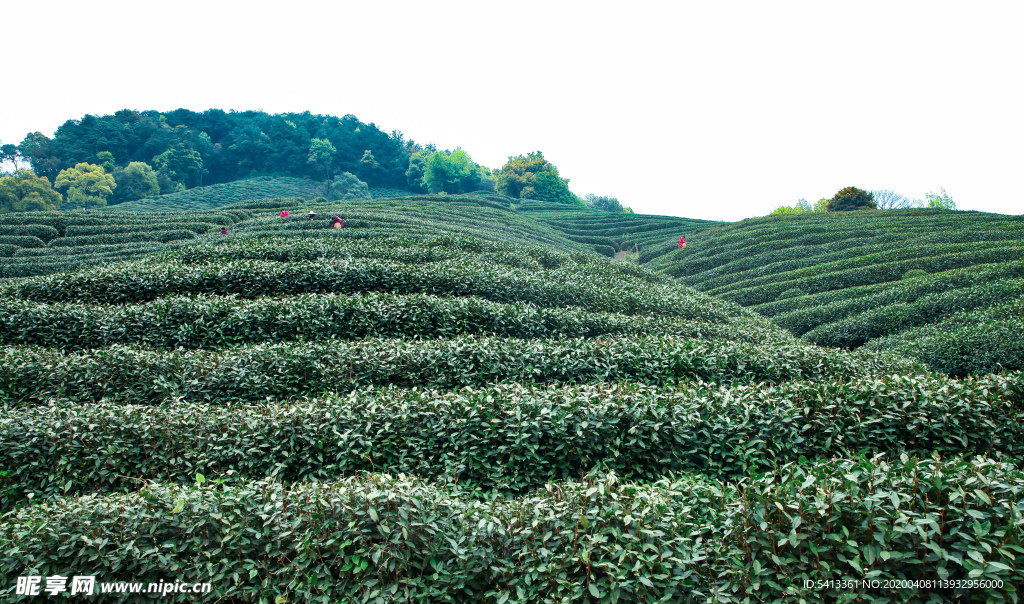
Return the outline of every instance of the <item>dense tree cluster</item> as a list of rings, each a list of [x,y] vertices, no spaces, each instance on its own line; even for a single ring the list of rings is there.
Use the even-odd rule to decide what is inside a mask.
[[[509,157],[508,162],[500,169],[495,172],[495,188],[498,193],[516,198],[529,199],[575,205],[583,205],[582,201],[568,189],[569,180],[561,178],[556,167],[543,157],[542,152],[538,151],[524,156]]]
[[[62,204],[62,197],[60,192],[54,191],[49,180],[44,177],[38,177],[31,170],[20,169],[15,171],[13,175],[0,177],[0,213],[30,211],[42,211],[59,209]]]
[[[633,213],[632,209],[623,205],[615,196],[601,196],[593,194],[587,194],[583,199],[584,204],[591,208],[614,213]]]
[[[408,160],[405,140],[400,132],[384,133],[373,124],[365,124],[350,114],[340,118],[309,113],[273,115],[258,111],[230,112],[214,109],[200,113],[179,109],[168,113],[124,110],[105,116],[87,115],[79,120],[69,120],[59,127],[52,139],[38,132],[29,134],[16,149],[21,159],[30,163],[35,173],[53,181],[61,171],[82,163],[100,164],[110,173],[133,162],[144,162],[156,170],[162,193],[208,184],[222,183],[257,174],[323,177],[324,171],[352,172],[373,186],[404,186]],[[326,141],[335,149],[328,165],[307,162],[314,140]],[[5,145],[3,152],[6,160],[9,149]]]
[[[869,209],[878,209],[871,193],[854,187],[845,187],[836,193],[829,201],[827,205],[827,211],[847,211]]]
[[[512,197],[591,207],[612,212],[629,212],[615,197],[589,195],[586,202],[571,192],[555,166],[539,152],[513,157],[496,172],[475,162],[461,147],[450,151],[406,140],[401,132],[384,133],[374,123],[366,124],[351,115],[338,117],[308,113],[270,114],[258,111],[230,112],[214,109],[199,113],[184,109],[166,112],[122,110],[110,115],[90,115],[63,123],[51,138],[39,132],[29,133],[19,145],[0,145],[0,163],[11,164],[17,174],[10,175],[1,212],[45,209],[91,207],[118,203],[261,175],[310,177],[322,183],[322,196],[332,199],[338,178],[365,186],[404,189],[424,193],[463,193],[492,190]],[[32,188],[36,195],[18,192],[25,187]],[[68,192],[66,202],[55,189]],[[20,167],[32,167],[18,177]]]
[[[779,206],[770,214],[774,215],[779,215],[800,214],[814,212],[821,212],[826,211],[829,199],[823,198],[813,204],[805,199],[800,199],[797,203],[792,206]]]

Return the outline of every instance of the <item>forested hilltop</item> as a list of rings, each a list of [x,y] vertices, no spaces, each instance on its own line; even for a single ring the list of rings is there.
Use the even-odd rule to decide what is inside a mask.
[[[165,112],[124,110],[108,115],[66,121],[51,138],[40,132],[29,133],[19,145],[0,145],[0,162],[13,168],[12,174],[0,174],[0,213],[101,207],[187,191],[199,187],[270,176],[306,179],[318,187],[317,192],[326,199],[369,198],[366,188],[373,187],[408,193],[442,193],[497,192],[514,198],[548,201],[615,212],[629,211],[614,197],[591,195],[580,197],[568,190],[568,182],[540,151],[509,158],[507,164],[496,170],[477,164],[464,149],[438,150],[432,143],[422,144],[406,139],[401,131],[386,132],[351,115],[338,117],[307,112],[274,114],[257,111],[231,112],[213,109],[200,113],[183,109]]]
[[[162,193],[173,192],[175,184],[182,184],[186,188],[228,182],[258,174],[276,174],[298,176],[318,176],[319,165],[307,162],[313,138],[330,141],[336,151],[331,161],[332,167],[355,174],[368,183],[378,186],[405,186],[410,150],[414,151],[415,143],[405,140],[401,132],[385,133],[374,124],[365,124],[352,115],[341,117],[303,113],[270,114],[258,111],[228,112],[216,108],[200,113],[182,109],[162,113],[155,111],[134,111],[125,109],[110,115],[99,116],[87,115],[80,119],[66,121],[50,138],[39,132],[29,133],[18,148],[22,159],[31,165],[36,174],[55,180],[60,171],[84,162],[114,167],[127,165],[131,162],[147,162],[174,184],[162,183]]]

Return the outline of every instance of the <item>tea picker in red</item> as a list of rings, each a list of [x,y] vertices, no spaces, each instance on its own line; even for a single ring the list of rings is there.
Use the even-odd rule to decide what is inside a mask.
[[[679,246],[677,247],[681,248],[685,247],[687,243],[684,236],[681,236],[680,239]]]

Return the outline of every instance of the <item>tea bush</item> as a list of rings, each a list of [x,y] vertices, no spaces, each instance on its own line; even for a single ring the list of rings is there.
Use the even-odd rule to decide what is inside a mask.
[[[26,346],[0,346],[0,400],[14,404],[42,404],[52,400],[87,403],[107,398],[129,404],[156,404],[168,398],[218,403],[294,397],[325,392],[343,392],[369,385],[410,387],[455,388],[505,381],[532,383],[622,381],[662,384],[688,380],[712,380],[726,383],[779,382],[790,380],[877,374],[893,371],[914,375],[927,373],[925,367],[871,354],[851,354],[794,343],[767,346],[717,340],[685,340],[662,336],[639,335],[591,339],[527,340],[471,336],[425,341],[374,339],[351,342],[338,341],[252,345],[214,351],[178,349],[164,352],[120,346],[68,354],[58,350]]]
[[[220,225],[210,222],[191,221],[187,222],[166,222],[160,221],[147,224],[143,223],[133,224],[112,224],[95,226],[91,225],[69,225],[65,232],[65,237],[72,237],[93,235],[116,234],[161,231],[176,231],[189,230],[196,234],[202,234],[219,229]]]
[[[147,485],[132,494],[61,499],[13,511],[0,526],[0,571],[7,576],[60,574],[88,559],[98,581],[159,581],[166,577],[168,558],[174,556],[176,580],[213,583],[210,599],[238,601],[429,601],[453,593],[475,602],[586,600],[725,602],[851,597],[851,592],[837,585],[814,590],[803,583],[828,576],[917,581],[978,579],[1003,583],[971,590],[924,583],[903,590],[857,590],[855,597],[866,602],[941,600],[955,596],[1010,602],[1024,576],[1018,560],[1024,551],[1017,525],[1024,510],[1024,475],[1013,465],[985,459],[902,459],[842,460],[787,468],[735,485],[690,476],[644,485],[622,482],[612,474],[597,474],[516,499],[476,500],[455,489],[382,473],[327,483],[286,484],[262,481],[220,487]]]
[[[26,279],[0,287],[0,296],[43,302],[76,301],[101,304],[144,302],[171,295],[214,294],[253,298],[314,293],[358,293],[370,291],[400,294],[426,293],[453,296],[475,296],[502,303],[527,302],[546,307],[572,306],[598,312],[673,316],[710,321],[726,319],[731,316],[750,316],[734,305],[673,286],[648,283],[638,279],[627,279],[619,268],[603,263],[567,266],[544,272],[499,265],[469,256],[461,256],[453,260],[417,265],[361,258],[288,263],[244,260],[195,265],[143,261],[98,267],[76,273]]]
[[[926,295],[906,303],[892,303],[882,307],[863,311],[845,318],[820,325],[804,334],[804,339],[820,345],[852,348],[862,345],[871,339],[899,332],[914,327],[936,322],[955,313],[989,306],[993,304],[1015,299],[1024,299],[1024,279],[1013,279],[996,281],[973,287]]]
[[[891,351],[903,357],[916,359],[929,365],[937,371],[960,376],[972,374],[1024,369],[1024,339],[1020,338],[1024,330],[1024,297],[978,310],[955,313],[935,323],[871,340],[865,345],[865,349]]]
[[[43,240],[37,237],[33,236],[0,235],[0,245],[12,245],[17,247],[26,248],[43,247],[47,244]]]
[[[767,387],[759,384],[728,387],[695,382],[662,389],[633,384],[532,387],[509,383],[454,391],[372,389],[296,402],[215,405],[183,402],[152,407],[128,406],[114,402],[23,407],[0,418],[0,465],[11,470],[0,481],[0,504],[7,506],[32,494],[36,498],[136,489],[138,479],[189,484],[197,467],[208,477],[231,481],[272,476],[289,483],[333,479],[361,471],[405,473],[475,489],[521,492],[601,468],[633,480],[654,480],[684,471],[735,480],[800,460],[904,452],[921,456],[971,454],[1020,458],[1024,444],[1024,374],[959,381],[891,376],[822,382],[795,381]]]
[[[157,231],[120,233],[89,235],[85,236],[69,236],[55,239],[49,242],[49,247],[69,247],[99,245],[121,244],[148,241],[168,242],[178,240],[195,238],[195,233],[191,230],[161,230]]]
[[[169,348],[217,348],[240,344],[302,340],[357,339],[372,337],[442,338],[471,334],[488,334],[526,339],[581,338],[630,334],[656,334],[698,339],[711,338],[757,343],[792,342],[792,337],[762,320],[736,318],[721,322],[707,322],[668,317],[587,312],[576,308],[547,308],[526,304],[501,304],[477,298],[443,298],[421,294],[403,295],[369,293],[353,295],[321,294],[276,298],[244,299],[213,297],[169,297],[142,304],[96,306],[79,303],[44,304],[0,297],[0,344],[32,344],[74,351],[120,344]]]
[[[59,232],[54,228],[50,226],[39,224],[29,224],[25,225],[16,225],[12,226],[0,225],[0,236],[10,236],[33,237],[40,239],[44,242],[59,236]]]

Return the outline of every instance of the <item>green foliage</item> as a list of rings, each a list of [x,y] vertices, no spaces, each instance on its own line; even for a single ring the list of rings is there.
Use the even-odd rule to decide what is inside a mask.
[[[639,260],[642,264],[676,252],[680,234],[690,235],[696,231],[713,226],[715,222],[664,216],[636,215],[631,213],[614,214],[589,208],[556,204],[548,202],[522,201],[518,211],[550,225],[574,241],[587,244],[599,253],[612,256],[619,250],[640,250]]]
[[[854,187],[847,187],[837,192],[828,202],[827,207],[827,211],[846,211],[866,209],[877,209],[871,193]]]
[[[323,182],[323,190],[322,194],[327,197],[331,197],[331,181],[334,169],[333,166],[334,158],[337,153],[337,149],[330,141],[325,139],[312,138],[306,164],[310,164]]]
[[[164,297],[148,303],[98,306],[79,303],[42,304],[0,297],[0,344],[32,344],[68,350],[83,350],[119,344],[164,348],[218,348],[241,344],[338,339],[355,340],[373,337],[442,338],[461,335],[486,334],[526,339],[584,338],[632,334],[661,334],[692,338],[709,338],[756,343],[776,342],[792,343],[792,339],[761,322],[743,318],[719,322],[664,317],[591,312],[575,308],[547,308],[526,304],[500,304],[476,298],[441,298],[422,294],[402,295],[367,293],[353,296],[328,294],[249,300],[226,297]]]
[[[375,186],[404,186],[409,153],[407,146],[416,149],[415,143],[405,140],[400,132],[384,133],[374,125],[362,123],[352,115],[340,117],[307,113],[273,115],[258,111],[230,112],[214,109],[200,113],[179,109],[169,112],[121,110],[112,115],[90,115],[64,123],[51,139],[38,132],[28,135],[19,147],[20,153],[38,173],[54,180],[59,171],[84,161],[95,162],[99,153],[110,152],[117,164],[122,166],[134,161],[148,162],[162,172],[159,176],[165,193],[181,187],[191,188],[206,183],[223,183],[259,175],[306,176],[310,173],[308,157],[313,138],[330,142],[337,150],[332,162],[333,171],[355,172]],[[155,156],[166,166],[156,164]],[[370,173],[360,171],[368,165]]]
[[[112,174],[117,167],[114,156],[110,151],[102,151],[96,154],[96,163],[100,165],[106,172]]]
[[[568,179],[560,178],[557,168],[545,159],[540,151],[509,158],[508,162],[500,169],[495,172],[495,190],[500,194],[515,198],[539,200],[574,205],[582,205],[582,201],[568,190]]]
[[[774,385],[720,386],[696,382],[661,389],[636,384],[531,386],[504,384],[445,392],[431,390],[369,389],[299,401],[217,405],[181,402],[153,407],[142,413],[116,402],[21,407],[0,421],[0,463],[13,470],[0,484],[7,506],[31,493],[37,498],[134,488],[133,477],[188,485],[195,468],[228,481],[274,476],[289,483],[328,479],[376,470],[446,482],[481,490],[519,493],[603,467],[634,480],[650,481],[686,471],[729,480],[772,470],[805,457],[811,460],[879,453],[953,456],[967,453],[1019,457],[1024,441],[1019,405],[1024,379],[1019,374],[963,380],[888,377],[823,383],[799,381]],[[238,458],[239,449],[258,449],[262,455]],[[154,456],[151,451],[176,451],[175,456]],[[113,446],[122,452],[116,458],[106,454]]]
[[[614,213],[627,213],[628,208],[624,207],[618,199],[614,196],[599,196],[592,194],[587,194],[582,201],[589,207],[598,210]]]
[[[0,225],[0,236],[12,236],[35,237],[45,242],[53,239],[59,236],[59,232],[54,228],[50,226],[39,224],[30,224],[26,225]],[[39,247],[34,245],[31,247]]]
[[[11,176],[0,176],[0,213],[15,212],[44,211],[50,211],[58,209],[62,204],[62,196],[52,189],[50,182],[46,177],[36,176],[31,170],[18,170]]]
[[[884,336],[914,327],[938,321],[955,313],[979,308],[1018,297],[1024,297],[1024,279],[1009,279],[985,283],[979,286],[926,294],[912,300],[905,289],[901,295],[906,302],[894,302],[880,307],[870,308],[843,317],[837,316],[832,321],[819,325],[804,334],[804,338],[819,345],[840,346],[851,348],[862,345],[871,339]],[[916,282],[925,281],[926,288],[929,280],[919,278]]]
[[[350,172],[344,172],[334,177],[330,184],[330,195],[328,199],[333,200],[343,200],[366,199],[372,198],[367,184]]]
[[[921,269],[912,269],[903,274],[902,279],[906,280],[920,277],[924,277],[928,275],[928,273]]]
[[[928,364],[937,371],[959,376],[1024,369],[1024,341],[1020,336],[1024,331],[1024,296],[1009,302],[979,309],[963,311],[949,315],[937,323],[904,330],[895,334],[870,340],[864,347],[868,350],[887,351]]]
[[[805,586],[803,580],[845,577],[1021,579],[1022,470],[999,461],[1022,458],[1024,386],[1020,373],[954,379],[931,372],[1019,368],[1024,231],[1019,217],[927,210],[851,213],[811,212],[726,225],[668,217],[623,214],[493,194],[451,194],[339,201],[278,192],[314,183],[277,179],[188,191],[181,199],[219,209],[198,213],[103,211],[10,213],[0,216],[0,237],[36,237],[48,247],[1,246],[0,287],[0,502],[0,572],[13,576],[64,573],[85,563],[100,577],[142,581],[172,576],[212,582],[221,601],[670,601],[760,601],[851,597]],[[757,313],[689,288],[648,266],[745,302],[793,327],[842,341],[867,340],[867,352],[820,348],[797,339]],[[855,594],[866,601],[967,598],[1007,601],[1016,592],[983,589],[960,593],[917,591]],[[339,144],[326,123],[316,136],[335,145],[339,165],[355,148],[389,171],[376,146]],[[296,115],[281,131],[250,132],[253,145],[275,144],[309,125]],[[176,125],[163,133],[202,152],[203,139]],[[309,209],[346,218],[344,230],[303,218]],[[627,249],[649,260],[647,267],[600,258]],[[304,162],[310,145],[306,134],[292,139]],[[167,198],[125,203],[160,208]],[[142,241],[177,233],[195,239]],[[902,280],[914,268],[934,274]]]
[[[345,392],[369,386],[425,387],[450,389],[506,381],[539,383],[625,381],[667,385],[682,380],[710,380],[732,384],[875,375],[895,369],[909,373],[924,373],[924,367],[897,363],[889,358],[827,350],[794,342],[778,344],[769,349],[757,344],[643,335],[639,336],[541,341],[471,336],[425,341],[377,339],[241,346],[220,351],[179,349],[163,352],[116,345],[106,348],[66,354],[58,350],[23,346],[0,346],[0,401],[12,404],[43,404],[52,399],[85,404],[106,399],[127,404],[158,404],[171,399],[222,404],[232,401],[256,402],[272,398],[284,399],[319,392]]]
[[[39,238],[34,236],[0,235],[0,244],[9,245],[14,245],[23,248],[42,247],[47,244]]]
[[[485,187],[484,183],[490,181],[489,171],[475,163],[460,147],[453,152],[439,151],[428,156],[422,164],[422,179],[419,187],[431,193],[466,193],[476,191]],[[410,165],[411,175],[421,168]]]
[[[798,288],[792,288],[782,292],[777,296],[776,300],[781,300],[795,297],[802,296],[806,294],[802,289]]]
[[[929,208],[949,210],[956,210],[956,205],[952,198],[947,193],[943,187],[940,194],[937,194],[930,192],[926,194],[927,206]]]
[[[425,150],[421,150],[412,154],[409,159],[409,164],[406,173],[406,184],[412,192],[426,193],[427,189],[423,185],[423,181],[426,170],[427,163],[432,154]]]
[[[1003,585],[949,590],[933,587],[861,592],[857,596],[865,602],[890,602],[894,594],[910,600],[937,601],[949,596],[1007,602],[1024,577],[1018,561],[1024,548],[1016,526],[1023,511],[1024,476],[1013,464],[990,460],[891,458],[839,460],[790,467],[736,484],[689,476],[647,484],[624,483],[613,474],[598,473],[520,497],[483,502],[463,490],[399,476],[375,474],[329,482],[286,484],[272,479],[217,487],[144,484],[137,492],[112,496],[57,499],[11,511],[0,529],[0,573],[49,576],[64,571],[88,556],[98,580],[158,581],[167,575],[167,557],[148,554],[155,547],[173,551],[177,580],[209,582],[214,568],[212,599],[235,601],[428,601],[446,593],[475,602],[620,600],[625,601],[688,601],[729,600],[840,599],[851,592],[836,584],[806,588],[804,580],[861,576],[867,567],[877,581],[996,579]]]
[[[105,206],[116,184],[113,176],[106,173],[102,167],[94,164],[80,163],[73,168],[62,170],[55,181],[55,187],[60,190],[66,190],[66,206],[70,208],[77,208],[100,207]]]
[[[373,291],[406,294],[443,292],[447,295],[476,296],[501,303],[528,302],[546,307],[574,306],[595,311],[628,314],[654,314],[704,320],[720,320],[744,314],[733,305],[668,285],[651,283],[623,272],[626,267],[595,263],[564,265],[549,272],[499,265],[488,259],[466,255],[447,261],[419,265],[369,258],[356,258],[343,262],[327,259],[309,261],[302,264],[244,260],[192,265],[143,261],[105,266],[69,275],[58,275],[15,282],[0,290],[4,295],[41,302],[78,301],[105,304],[148,301],[167,295],[202,294],[235,295],[248,298],[315,293],[354,293]],[[105,237],[131,237],[127,235],[90,235],[97,244]],[[49,245],[60,245],[58,238]]]
[[[161,186],[161,193],[170,193],[201,184],[204,168],[203,159],[199,152],[182,143],[175,146],[152,158],[152,164],[159,172],[158,180],[163,179]]]
[[[780,206],[773,211],[770,215],[779,215],[802,214],[812,212],[821,212],[826,211],[829,200],[823,198],[812,204],[805,199],[801,199],[793,206]]]
[[[146,162],[131,162],[123,169],[116,170],[113,174],[116,184],[112,199],[112,205],[159,195],[160,191],[156,172]]]

